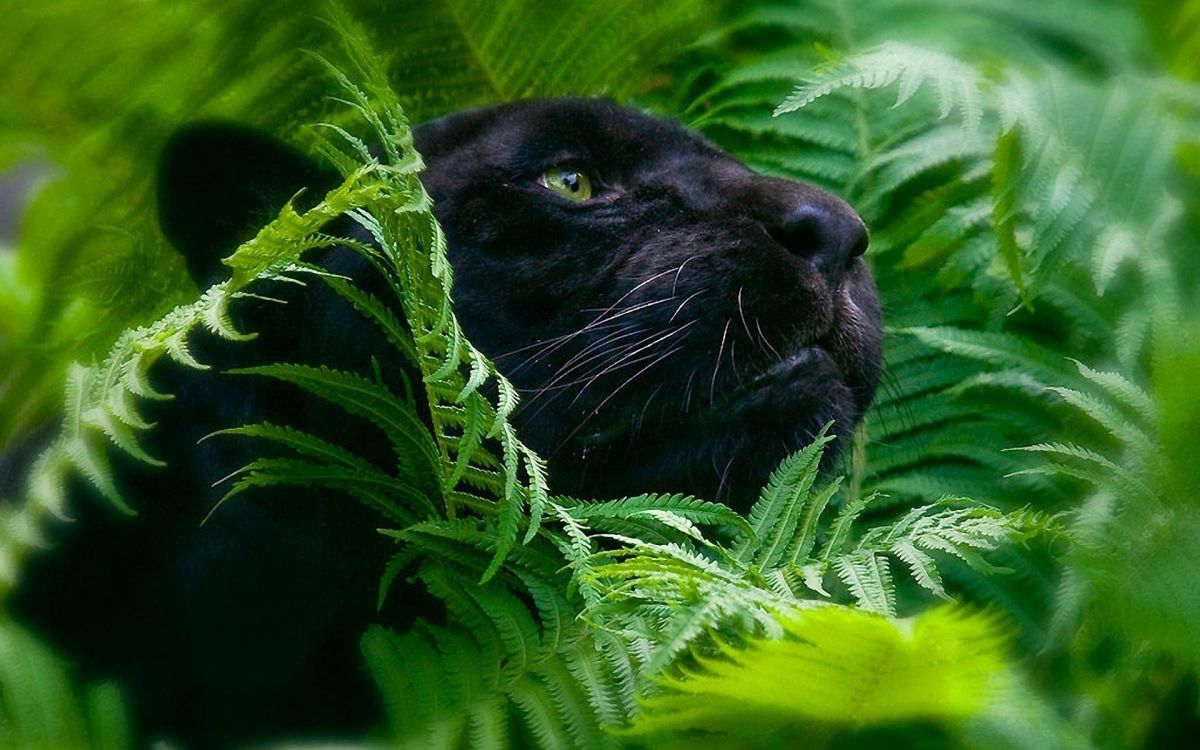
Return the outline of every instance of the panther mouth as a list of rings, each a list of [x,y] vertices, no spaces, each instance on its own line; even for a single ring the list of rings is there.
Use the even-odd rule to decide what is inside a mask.
[[[806,345],[795,349],[772,364],[732,392],[717,408],[718,412],[740,413],[762,409],[786,408],[789,403],[812,400],[816,392],[812,386],[818,385],[826,388],[831,384],[845,384],[845,378],[836,360],[828,350],[819,345]]]

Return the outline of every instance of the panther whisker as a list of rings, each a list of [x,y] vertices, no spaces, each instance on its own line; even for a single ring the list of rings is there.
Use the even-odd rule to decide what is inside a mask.
[[[558,342],[566,340],[576,336],[586,331],[588,327],[583,327],[572,332],[537,341],[527,345],[496,355],[492,359],[496,362],[519,353],[540,347],[546,347]]]
[[[588,331],[607,327],[612,324],[616,319],[670,300],[670,298],[663,298],[658,300],[642,303],[626,308],[621,308],[619,313],[603,320],[603,314],[584,326],[572,333],[563,335],[550,340],[556,344],[530,357],[530,360],[539,356],[548,355],[552,353],[568,343],[571,339]],[[612,310],[611,306],[606,312]]]
[[[728,319],[724,329],[719,349],[716,356],[716,360],[710,385],[710,406],[715,402],[715,388],[716,382],[720,368],[721,360],[727,338],[729,328],[732,321]]]
[[[566,344],[572,338],[593,329],[606,327],[612,324],[616,319],[665,302],[670,301],[671,297],[661,299],[642,303],[626,308],[621,308],[617,314],[602,320],[603,314],[573,333],[560,337],[556,337],[554,341],[559,341],[559,345],[543,353],[549,354]],[[611,311],[611,306],[606,312]]]
[[[682,310],[685,305],[690,301],[707,290],[699,290],[688,296],[677,308],[668,321],[668,324],[673,323],[675,319]]]
[[[626,380],[606,397],[597,406],[592,409],[592,414],[596,413],[615,396],[620,391],[638,377],[653,367],[664,361],[669,357],[683,348],[682,345],[677,345],[666,352],[660,355],[649,364],[644,367]]]
[[[887,418],[887,411],[893,411],[897,413],[900,420],[901,428],[912,428],[915,424],[915,417],[912,411],[910,400],[905,399],[897,377],[890,369],[885,368],[881,374],[880,385],[894,399],[889,409],[879,408],[875,410],[883,421]],[[889,432],[887,421],[883,422],[884,432]]]
[[[672,287],[671,297],[674,298],[676,295],[676,291],[680,276],[684,267],[691,261],[698,257],[700,257],[697,253],[688,258],[677,268]]]
[[[779,353],[770,343],[766,336],[762,331],[759,319],[756,318],[756,322],[755,326],[761,340],[764,345],[776,359],[783,359]]]
[[[532,353],[517,366],[505,369],[510,377],[515,375],[528,366],[536,362],[547,358],[567,344],[570,341],[564,340],[556,343],[552,343],[541,350]],[[602,336],[601,341],[605,340],[616,334],[631,330],[628,328],[618,326],[616,330],[607,332]],[[587,349],[594,345],[590,343]],[[579,334],[575,333],[571,337]]]
[[[604,345],[611,344],[624,337],[643,333],[642,329],[629,329],[625,328],[607,335],[593,342],[576,354],[559,368],[549,380],[538,388],[533,390],[540,392],[552,389],[563,378],[570,373],[593,363],[597,360],[602,360],[613,353],[611,349],[602,349]],[[622,353],[646,340],[643,338],[629,344],[622,345],[617,351]],[[601,346],[601,351],[594,352],[589,355],[589,351]],[[567,383],[560,387],[571,385]]]
[[[683,409],[685,413],[689,412],[692,396],[694,378],[697,372],[697,368],[693,367],[685,386],[684,403]]]
[[[570,336],[544,351],[537,354],[536,357],[548,357],[558,351],[571,342],[571,340],[581,334],[588,332],[588,329],[580,329]],[[591,329],[597,331],[606,329],[612,326],[618,326],[617,331],[642,330],[639,328],[632,328],[625,327],[617,323],[609,322]],[[592,343],[585,347],[585,350],[592,348]],[[607,338],[610,334],[605,334],[602,338]]]
[[[622,390],[636,379],[674,354],[683,349],[683,345],[677,345],[664,353],[656,356],[651,362],[631,376],[618,386],[604,399],[594,407],[590,411],[571,432],[564,439],[560,445],[565,444],[587,424],[593,417],[597,415],[604,406]]]
[[[601,314],[601,318],[608,312],[619,306],[623,301],[643,287],[659,278],[663,276],[679,270],[678,268],[674,268],[663,271],[648,278],[633,287],[619,298]]]
[[[743,295],[744,287],[739,287],[737,295],[737,305],[740,319],[749,340],[753,340],[754,337],[750,330],[746,320],[743,302]]]
[[[653,334],[623,347],[617,352],[616,359],[606,364],[602,360],[599,373],[594,366],[592,371],[574,380],[564,383],[553,388],[558,391],[548,400],[541,403],[532,415],[539,414],[572,386],[584,383],[568,406],[574,405],[590,385],[605,374],[637,364],[656,355],[652,353],[638,358],[634,355],[656,345],[685,330],[687,326],[675,330],[659,334]],[[538,390],[523,406],[527,408],[540,399],[547,391],[551,390],[551,385],[547,384]],[[588,359],[594,361],[602,357],[606,352]]]
[[[616,319],[671,300],[675,296],[673,291],[671,296],[636,304],[626,308],[618,308],[619,303],[642,286],[672,271],[676,272],[676,281],[679,273],[686,261],[678,267],[665,271],[647,280],[628,292],[607,308],[581,308],[582,312],[601,312],[588,323],[575,331],[512,350],[492,358],[496,361],[526,350],[540,346],[547,347],[556,343],[564,344],[574,337],[591,330],[609,325]],[[614,309],[618,310],[617,314],[609,316]],[[549,350],[544,353],[548,354],[554,350]]]
[[[651,307],[671,301],[674,297],[666,297],[655,300],[636,304],[630,307],[620,309],[618,313],[607,318],[602,321],[606,323],[629,314]],[[582,329],[586,330],[599,321],[597,320]]]
[[[719,499],[728,479],[732,465],[738,454],[735,450],[723,470],[719,472],[718,484],[714,495],[714,499]],[[715,463],[715,455],[714,458],[714,469],[716,468]]]
[[[573,405],[588,387],[599,378],[608,373],[628,366],[634,362],[629,361],[632,356],[648,348],[656,345],[686,330],[697,321],[691,321],[683,326],[655,337],[654,339],[640,346],[634,351],[624,354],[622,358],[590,378],[584,385],[571,403]]]
[[[731,368],[739,385],[744,387],[745,383],[738,369],[736,361],[736,345],[737,341],[735,337],[730,343],[730,350]]]
[[[637,419],[634,424],[634,430],[638,431],[644,423],[648,411],[654,399],[661,391],[665,384],[665,381],[659,384],[650,394]]]

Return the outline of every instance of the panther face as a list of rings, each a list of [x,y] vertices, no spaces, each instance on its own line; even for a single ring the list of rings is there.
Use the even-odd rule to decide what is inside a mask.
[[[467,336],[509,377],[524,397],[514,420],[523,438],[548,459],[554,490],[586,497],[611,497],[649,491],[687,492],[743,506],[783,457],[805,445],[827,421],[844,439],[868,406],[880,375],[881,341],[877,292],[863,258],[868,232],[857,214],[839,198],[807,184],[758,175],[701,137],[679,126],[603,100],[559,99],[516,103],[460,113],[418,127],[414,137],[429,166],[424,178],[446,233],[455,272],[455,308]]]

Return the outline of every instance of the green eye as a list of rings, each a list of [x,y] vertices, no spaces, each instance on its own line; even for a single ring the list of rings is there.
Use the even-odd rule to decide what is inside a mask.
[[[592,187],[590,179],[586,174],[572,169],[558,168],[553,168],[542,174],[538,179],[539,184],[569,199],[576,201],[586,201],[592,196]]]

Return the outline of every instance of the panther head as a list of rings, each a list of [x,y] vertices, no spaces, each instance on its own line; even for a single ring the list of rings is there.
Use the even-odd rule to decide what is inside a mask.
[[[881,371],[881,336],[877,292],[863,257],[868,234],[859,216],[842,200],[809,184],[759,175],[703,138],[675,123],[600,99],[554,99],[513,103],[458,113],[417,127],[414,138],[429,167],[423,177],[445,231],[455,275],[455,310],[468,337],[498,365],[524,396],[514,420],[522,437],[548,459],[554,489],[583,497],[613,497],[649,491],[685,492],[743,505],[784,456],[806,445],[827,422],[842,439],[851,432],[872,398]]]

